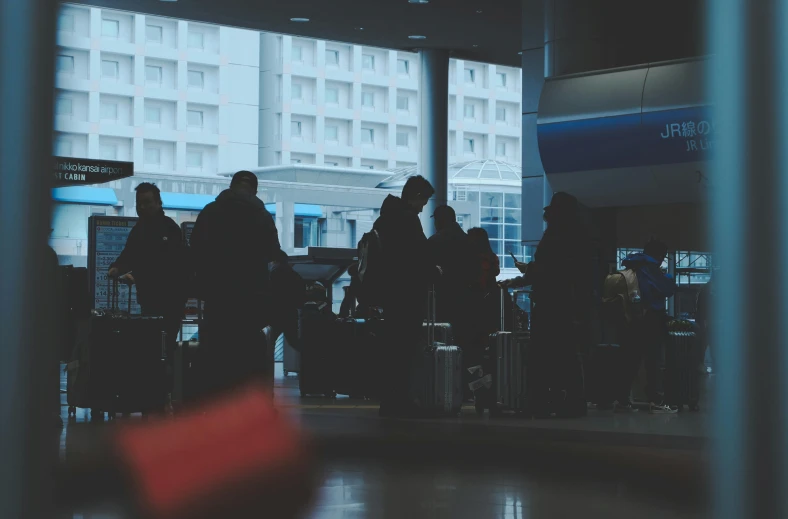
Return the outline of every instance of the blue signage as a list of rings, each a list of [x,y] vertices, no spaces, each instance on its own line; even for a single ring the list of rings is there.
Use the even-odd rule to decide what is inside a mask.
[[[708,160],[713,148],[716,128],[708,106],[688,108],[554,123],[539,124],[537,129],[540,154],[545,173],[557,173],[684,163]]]

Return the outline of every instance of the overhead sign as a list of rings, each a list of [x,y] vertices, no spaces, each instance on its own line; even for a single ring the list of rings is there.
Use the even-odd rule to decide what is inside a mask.
[[[89,248],[88,265],[94,309],[108,309],[108,271],[111,264],[116,260],[123,250],[131,230],[136,224],[138,219],[133,217],[95,216],[91,216],[88,223],[89,229],[89,237],[88,244]],[[119,289],[118,302],[120,309],[126,311],[128,304],[128,285],[120,284]],[[132,288],[132,304],[131,313],[140,314],[140,309],[136,299],[136,284]]]
[[[695,162],[708,160],[715,141],[716,125],[711,115],[709,107],[692,107],[680,109],[640,113],[581,120],[539,124],[537,132],[541,161],[546,173],[557,173],[637,167]]]
[[[55,186],[59,187],[92,184],[99,184],[130,177],[134,174],[134,162],[128,162],[62,157],[53,156],[54,164]]]

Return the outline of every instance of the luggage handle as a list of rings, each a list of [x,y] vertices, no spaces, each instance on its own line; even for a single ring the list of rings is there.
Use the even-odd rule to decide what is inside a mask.
[[[500,331],[505,331],[505,298],[508,291],[505,287],[500,287]]]
[[[435,343],[435,332],[436,318],[435,287],[433,284],[428,292],[427,303],[427,336],[428,348],[432,348]]]
[[[119,302],[119,281],[118,277],[112,277],[108,275],[107,278],[107,301],[108,311],[115,314],[120,313]],[[128,283],[128,301],[127,312],[130,317],[132,314],[132,283]]]

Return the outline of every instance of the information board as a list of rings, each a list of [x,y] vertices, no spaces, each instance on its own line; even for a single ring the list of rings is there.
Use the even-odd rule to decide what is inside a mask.
[[[91,216],[88,223],[89,227],[89,251],[88,264],[93,304],[94,309],[108,309],[108,278],[107,273],[111,264],[116,260],[123,250],[131,230],[136,224],[138,218],[133,217]],[[120,284],[118,302],[121,310],[126,311],[128,303],[128,285]],[[141,310],[137,302],[136,291],[136,286],[132,286],[132,301],[131,314],[140,314]]]
[[[190,297],[187,301],[185,311],[185,319],[188,320],[194,321],[198,319],[198,309],[199,299]],[[189,248],[191,235],[195,225],[195,222],[185,222],[181,224],[181,228],[185,244]]]

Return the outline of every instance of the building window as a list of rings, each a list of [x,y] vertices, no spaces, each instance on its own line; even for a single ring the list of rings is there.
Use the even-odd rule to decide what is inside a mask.
[[[114,144],[105,144],[100,146],[100,158],[103,160],[117,160],[118,152],[118,146]]]
[[[362,107],[373,108],[374,108],[374,94],[371,92],[362,92]]]
[[[186,164],[187,168],[202,169],[203,167],[203,152],[200,150],[187,150],[186,157]]]
[[[363,54],[362,57],[362,66],[363,70],[374,71],[375,67],[375,55]]]
[[[113,102],[101,102],[100,107],[100,116],[101,120],[108,120],[117,121],[118,117],[118,104]]]
[[[187,121],[188,127],[193,128],[197,128],[202,129],[203,125],[204,115],[202,111],[196,110],[187,110]]]
[[[332,88],[326,88],[325,99],[326,103],[334,104],[338,104],[339,97],[339,93],[337,88],[330,87]]]
[[[148,24],[146,27],[146,41],[150,43],[161,44],[163,41],[163,27],[155,25]]]
[[[325,127],[325,139],[329,141],[338,141],[338,127],[334,125],[330,125]]]
[[[188,35],[188,39],[187,44],[188,48],[197,49],[204,49],[204,35],[202,32],[189,30]]]
[[[64,73],[73,74],[75,69],[74,62],[74,57],[67,55],[58,55],[56,63],[56,70],[60,73]]]
[[[73,116],[73,101],[69,98],[62,97],[57,99],[55,113],[59,116]]]
[[[397,96],[397,110],[402,111],[408,111],[409,109],[409,100],[407,96]]]
[[[362,164],[361,167],[366,169],[373,170],[375,169],[374,165],[364,164]]]
[[[73,155],[73,146],[71,141],[67,140],[59,140],[56,144],[56,155],[65,157]]]
[[[157,106],[146,106],[145,111],[145,119],[146,123],[153,124],[161,124],[161,108]]]
[[[294,217],[294,248],[304,248],[318,246],[319,242],[319,232],[318,219],[313,217],[312,218],[304,217]]]
[[[399,147],[408,147],[409,136],[407,132],[397,132],[396,137],[396,145]]]
[[[327,166],[338,167],[340,163],[331,161],[326,161],[323,163]]]
[[[475,105],[467,103],[464,106],[464,117],[467,119],[474,119],[475,117]]]
[[[374,129],[362,128],[361,133],[361,139],[362,143],[367,144],[374,144]]]
[[[291,136],[300,138],[302,135],[302,123],[299,121],[291,121]]]
[[[409,61],[404,59],[398,59],[397,62],[397,71],[398,75],[408,76],[409,74]]]
[[[465,68],[465,82],[469,84],[474,84],[475,82],[475,69]]]
[[[200,89],[204,89],[204,74],[202,71],[188,70],[188,86],[191,88]]]
[[[102,36],[114,38],[118,38],[119,34],[119,20],[102,19]]]
[[[505,88],[507,84],[507,77],[506,73],[500,73],[500,72],[496,74],[496,86],[500,88]]]
[[[162,68],[163,67],[157,66],[146,65],[145,69],[146,79],[146,83],[160,85],[162,82],[162,77],[163,73]]]
[[[146,147],[144,150],[144,164],[149,165],[153,165],[157,166],[161,164],[161,149],[154,147]]]
[[[464,152],[470,154],[474,154],[475,152],[475,143],[474,139],[469,138],[465,138],[467,139],[464,139]]]
[[[326,66],[339,66],[339,52],[335,50],[326,50]]]
[[[501,106],[497,106],[496,109],[496,120],[501,122],[505,122],[506,120],[506,111],[505,107]]]
[[[297,45],[294,45],[291,50],[291,55],[293,63],[294,62],[302,62],[302,47]]]
[[[302,100],[302,85],[298,83],[293,83],[291,86],[291,99],[296,100]]]
[[[62,32],[75,32],[75,19],[73,14],[61,14],[58,20],[58,30]]]
[[[291,159],[290,161],[291,165],[300,164],[301,162],[301,160],[299,159]]]
[[[103,78],[114,79],[118,79],[119,75],[119,62],[110,60],[102,60],[101,67],[101,73]]]
[[[506,155],[506,143],[502,141],[498,141],[497,143],[496,141],[496,156],[501,157],[505,157]]]

